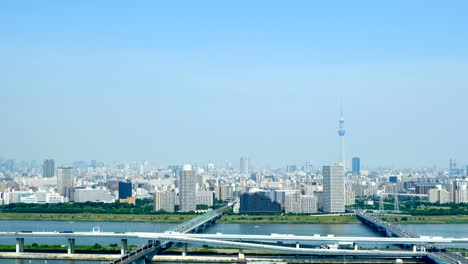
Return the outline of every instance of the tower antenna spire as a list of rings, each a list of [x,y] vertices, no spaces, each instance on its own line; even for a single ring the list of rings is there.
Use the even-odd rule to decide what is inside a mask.
[[[344,141],[345,131],[344,126],[343,109],[342,104],[340,101],[340,111],[339,128],[338,132],[340,140],[340,150],[341,154],[340,161],[342,164],[344,168],[344,169],[346,173],[345,154],[345,150]]]

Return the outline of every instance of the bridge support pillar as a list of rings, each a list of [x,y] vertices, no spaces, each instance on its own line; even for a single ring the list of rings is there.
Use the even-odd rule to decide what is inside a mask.
[[[127,252],[128,244],[128,240],[126,239],[121,239],[121,255],[125,255]]]
[[[16,253],[24,252],[24,238],[16,238]]]
[[[182,246],[182,256],[187,256],[187,243],[183,243]]]
[[[354,250],[359,250],[359,245],[356,243],[354,243],[353,246]]]
[[[73,238],[68,238],[68,249],[67,253],[70,254],[74,254],[75,252],[75,239]]]
[[[416,245],[412,245],[412,251],[415,252],[417,251],[417,246]]]
[[[300,243],[298,242],[296,242],[296,248],[300,248]]]
[[[238,252],[238,259],[245,259],[245,254],[244,256],[243,250],[241,247]]]

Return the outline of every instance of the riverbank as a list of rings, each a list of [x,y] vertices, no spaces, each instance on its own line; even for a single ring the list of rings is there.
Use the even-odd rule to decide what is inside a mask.
[[[224,215],[219,221],[219,223],[261,223],[284,224],[339,224],[360,223],[356,216],[350,215],[343,216],[337,215],[283,215],[285,216],[277,215]]]
[[[0,213],[0,220],[23,220],[62,221],[92,221],[115,222],[138,222],[161,223],[181,223],[187,221],[196,216],[193,214],[169,214],[147,215],[115,214],[59,214],[29,213]],[[305,215],[287,215],[283,216],[279,215],[223,215],[219,222],[222,223],[273,223],[296,224],[335,224],[360,223],[358,219],[354,216],[324,215],[317,215],[313,216]]]
[[[464,224],[468,223],[468,215],[438,215],[436,216],[383,216],[382,219],[386,221],[391,222],[402,224]]]
[[[61,214],[54,213],[50,214],[40,213],[0,213],[0,220],[29,220],[52,221],[80,221],[113,222],[139,222],[162,223],[181,223],[189,220],[196,216],[195,214],[162,214],[154,215],[120,214],[90,214],[86,213],[82,214],[69,214],[59,213]]]
[[[333,258],[316,257],[308,256],[304,258],[267,257],[245,256],[249,262],[295,263],[342,263],[346,260],[346,263],[363,263],[363,262],[375,264],[387,264],[394,263],[394,260],[390,258],[386,259],[371,259],[367,258],[363,259],[355,258],[351,256],[346,257],[340,256]],[[79,260],[108,261],[116,259],[120,255],[87,254],[53,254],[31,253],[8,253],[0,252],[0,259],[4,259],[12,262],[19,259],[28,260]],[[152,259],[151,263],[225,263],[236,263],[238,259],[238,255],[232,255],[228,256],[222,255],[217,256],[209,255],[192,256],[170,255],[157,255]],[[420,259],[405,259],[405,263],[417,264],[425,262]]]
[[[106,246],[107,245],[94,244],[96,245],[75,245],[75,253],[86,254],[119,254],[121,250],[120,245],[114,244]],[[24,245],[24,249],[26,253],[67,253],[68,248],[64,245],[51,245],[39,244],[35,244],[29,245]],[[0,252],[16,252],[16,245],[0,245]],[[128,248],[130,251],[136,248],[137,246],[131,244]]]
[[[187,221],[196,216],[195,214],[167,214],[147,215],[125,214],[57,214],[32,213],[0,213],[0,220],[5,220],[60,221],[85,221],[108,222],[135,222],[158,223],[181,223]],[[337,215],[240,215],[223,215],[218,223],[261,223],[265,224],[269,223],[274,224],[341,224],[360,223],[356,216],[348,215],[343,216]],[[468,215],[460,215],[454,216],[450,215],[424,216],[398,216],[382,216],[386,221],[402,223],[403,224],[427,224],[468,223]]]

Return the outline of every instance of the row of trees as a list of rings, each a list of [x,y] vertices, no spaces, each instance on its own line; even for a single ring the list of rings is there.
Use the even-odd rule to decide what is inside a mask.
[[[149,199],[137,199],[135,205],[124,203],[117,201],[114,203],[90,202],[78,203],[68,203],[46,204],[37,204],[15,203],[0,206],[0,212],[11,213],[73,213],[71,214],[80,213],[107,214],[169,214],[163,210],[155,212],[154,213],[153,200]],[[197,210],[205,210],[209,207],[205,205],[197,205]],[[212,208],[217,209],[225,204],[215,204]],[[194,212],[187,212],[185,213],[177,213],[180,214],[190,214]]]
[[[151,199],[140,199],[142,200],[137,200],[135,205],[117,202],[113,203],[92,202],[78,203],[68,203],[46,204],[36,204],[14,203],[1,206],[0,209],[2,212],[19,213],[84,213],[107,214],[157,214],[157,212],[153,212],[153,205]]]

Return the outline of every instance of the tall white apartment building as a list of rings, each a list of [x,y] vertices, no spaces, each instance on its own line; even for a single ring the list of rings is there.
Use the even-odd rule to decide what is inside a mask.
[[[337,164],[330,166],[323,166],[323,192],[322,196],[323,206],[323,212],[333,213],[345,212],[345,199],[344,172],[344,168],[342,164]]]
[[[196,210],[196,178],[192,169],[192,165],[183,165],[181,172],[180,170],[179,191],[179,212],[188,212]]]

